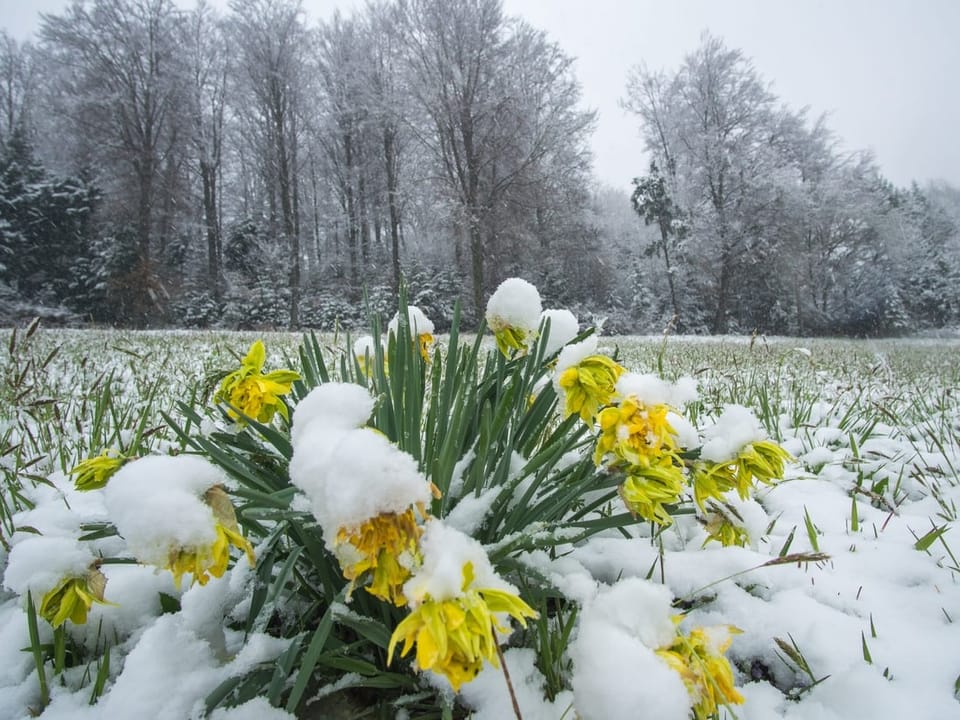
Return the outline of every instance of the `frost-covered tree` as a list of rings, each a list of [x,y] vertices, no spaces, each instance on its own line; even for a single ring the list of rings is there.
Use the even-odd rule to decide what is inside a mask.
[[[677,328],[682,330],[684,326],[674,280],[676,269],[670,258],[670,253],[675,244],[683,240],[687,233],[687,226],[683,216],[683,211],[678,207],[669,193],[667,181],[655,162],[651,162],[649,175],[633,179],[634,190],[631,195],[631,203],[635,211],[647,225],[656,223],[660,237],[648,246],[649,251],[663,256],[672,307]]]
[[[164,206],[159,197],[175,180],[179,162],[173,154],[179,141],[178,122],[182,109],[183,67],[176,43],[178,15],[171,0],[77,0],[60,15],[44,15],[41,32],[45,60],[59,70],[53,75],[58,109],[84,138],[85,143],[104,173],[109,167],[115,174],[109,187],[112,196],[129,203],[137,244],[138,266],[130,286],[140,288],[141,300],[130,307],[135,322],[144,322],[160,297],[154,281],[153,243],[160,243],[156,225],[161,224]]]
[[[272,227],[277,228],[281,246],[286,247],[287,283],[289,302],[289,323],[292,328],[298,326],[301,277],[299,158],[298,148],[305,110],[306,55],[312,36],[306,27],[301,3],[289,0],[237,0],[231,4],[230,29],[230,45],[239,50],[235,70],[238,93],[236,110],[244,116],[257,170],[261,173]]]
[[[726,332],[739,266],[751,251],[750,220],[748,213],[767,196],[770,170],[780,162],[772,139],[778,134],[776,99],[741,52],[727,48],[721,40],[705,33],[698,48],[687,56],[674,77],[652,72],[642,66],[633,69],[628,82],[626,106],[641,118],[646,145],[657,164],[671,175],[672,192],[691,213],[691,240],[700,261],[699,272],[710,279],[713,310],[712,331]]]
[[[571,159],[580,167],[584,154],[567,152],[583,143],[592,122],[592,115],[578,110],[579,89],[572,74],[570,59],[545,37],[522,22],[510,22],[504,14],[500,0],[401,0],[398,5],[401,13],[411,94],[427,120],[419,128],[417,139],[431,154],[444,195],[456,206],[458,225],[465,228],[474,310],[480,309],[493,278],[488,276],[488,256],[498,248],[498,235],[506,224],[501,209],[516,210],[524,205],[534,214],[537,206],[531,201],[535,191],[549,191],[549,181],[570,167],[565,161]]]
[[[190,81],[186,100],[190,119],[191,165],[199,180],[203,219],[202,223],[206,246],[206,273],[207,285],[215,302],[219,301],[222,292],[221,189],[219,181],[222,173],[228,82],[228,55],[230,51],[220,19],[204,0],[200,0],[195,9],[189,13],[183,25],[181,43],[186,53],[187,73]]]
[[[8,142],[17,127],[32,127],[30,116],[36,88],[37,77],[35,55],[31,43],[20,43],[4,30],[0,30],[0,143]]]

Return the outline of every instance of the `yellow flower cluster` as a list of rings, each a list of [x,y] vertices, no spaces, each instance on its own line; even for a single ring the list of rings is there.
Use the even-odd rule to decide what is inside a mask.
[[[716,463],[701,461],[694,464],[693,469],[694,498],[698,506],[702,508],[707,499],[712,498],[722,501],[725,493],[735,488],[742,499],[747,499],[755,481],[770,484],[783,475],[785,462],[791,459],[790,454],[772,440],[753,441],[744,446],[735,457],[726,462]]]
[[[673,643],[667,647],[657,650],[656,654],[680,675],[689,694],[694,701],[693,713],[696,720],[706,720],[716,715],[719,705],[743,704],[745,698],[735,689],[732,668],[724,654],[731,644],[731,635],[741,631],[733,626],[715,629],[727,635],[719,645],[711,638],[708,629],[696,628],[688,635],[678,634]]]
[[[618,379],[625,372],[624,368],[610,358],[600,355],[593,355],[586,358],[576,365],[563,370],[558,380],[559,385],[565,394],[565,415],[578,414],[584,422],[592,423],[601,409],[612,401],[616,393],[615,387]]]
[[[107,604],[104,597],[106,578],[98,568],[93,567],[83,576],[65,577],[57,585],[44,595],[40,603],[39,614],[55,628],[60,626],[68,619],[73,623],[78,625],[86,622],[88,612],[94,603]]]
[[[371,583],[364,588],[372,595],[400,607],[407,603],[402,587],[411,575],[411,567],[419,558],[419,539],[423,532],[413,507],[402,513],[383,513],[367,520],[353,530],[342,528],[338,531],[336,545],[349,544],[355,552],[356,560],[345,565],[341,562],[344,576],[354,584],[366,573],[372,573]],[[421,516],[427,515],[424,507],[418,507]]]
[[[251,346],[246,356],[242,359],[240,368],[228,374],[224,377],[213,400],[223,402],[229,405],[228,414],[232,419],[241,420],[245,417],[254,419],[262,423],[269,422],[277,412],[286,419],[289,411],[280,397],[291,392],[292,383],[300,379],[299,373],[286,369],[276,370],[266,374],[262,372],[266,357],[265,347],[261,341],[257,339]]]
[[[215,520],[214,530],[216,539],[209,545],[197,547],[183,547],[171,549],[166,567],[172,573],[175,585],[179,589],[183,575],[189,573],[194,581],[204,585],[209,581],[210,577],[220,577],[226,572],[230,557],[229,549],[233,545],[244,552],[251,566],[255,565],[255,558],[251,544],[240,532],[233,506],[224,490],[219,486],[214,486],[207,491],[203,500],[212,509]]]
[[[472,562],[464,564],[461,594],[453,598],[438,601],[427,596],[417,599],[418,605],[394,630],[388,646],[388,664],[392,662],[394,650],[399,642],[404,642],[400,655],[404,658],[416,644],[416,664],[422,672],[428,670],[444,675],[450,682],[455,692],[465,683],[475,678],[482,668],[485,659],[495,667],[499,667],[496,632],[508,631],[497,618],[497,613],[504,613],[516,619],[525,627],[527,618],[535,618],[537,613],[516,595],[504,590],[489,588],[473,589],[474,573]]]
[[[114,474],[127,462],[131,459],[112,449],[104,450],[99,456],[82,461],[68,472],[76,476],[74,480],[76,489],[80,491],[89,491],[103,488]]]

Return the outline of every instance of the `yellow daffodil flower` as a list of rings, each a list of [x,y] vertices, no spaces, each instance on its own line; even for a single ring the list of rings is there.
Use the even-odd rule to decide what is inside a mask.
[[[719,463],[697,462],[693,467],[694,500],[702,509],[707,499],[712,498],[722,501],[724,494],[735,488],[742,499],[748,499],[754,480],[770,485],[783,476],[785,462],[791,459],[790,454],[773,441],[765,440],[746,444],[730,462]]]
[[[64,578],[52,589],[44,595],[40,603],[39,614],[55,628],[60,626],[68,619],[73,623],[78,625],[86,622],[88,612],[94,603],[108,604],[103,597],[107,580],[100,570],[94,567],[89,570],[85,576]]]
[[[712,541],[720,542],[725,547],[735,546],[744,547],[750,542],[749,534],[745,528],[732,522],[731,519],[719,512],[710,513],[705,525],[708,534],[703,544],[705,546]]]
[[[388,665],[392,660],[396,645],[403,640],[401,656],[407,656],[412,648],[416,644],[416,664],[421,671],[431,670],[447,677],[456,693],[464,683],[475,678],[482,668],[484,659],[499,668],[496,633],[507,630],[496,617],[496,613],[505,613],[526,626],[526,619],[536,617],[537,613],[515,594],[499,589],[472,589],[474,574],[472,563],[467,562],[463,569],[462,595],[438,602],[426,595],[413,610],[394,630],[388,646]]]
[[[645,468],[640,467],[630,468],[626,479],[619,489],[620,496],[629,511],[634,515],[664,526],[672,525],[672,518],[664,505],[677,503],[684,488],[684,480],[681,468],[673,464],[671,458],[667,457],[660,462]]]
[[[578,364],[562,371],[558,383],[566,395],[565,416],[578,413],[584,422],[592,423],[601,408],[610,403],[615,395],[615,385],[620,376],[625,372],[624,368],[610,358],[600,355],[594,355],[586,358]]]
[[[337,545],[348,543],[355,551],[352,556],[360,558],[342,567],[344,575],[353,584],[366,573],[372,573],[372,580],[365,588],[370,594],[401,607],[407,602],[402,589],[411,574],[411,566],[419,556],[418,543],[423,531],[417,520],[413,507],[402,513],[384,513],[368,520],[352,531],[345,528],[339,529],[336,540]],[[421,507],[420,514],[425,516],[425,510]]]
[[[69,474],[77,476],[74,479],[76,489],[80,491],[90,491],[105,487],[110,478],[127,462],[131,459],[112,449],[106,449],[100,455],[83,461],[70,470]]]
[[[723,502],[724,495],[729,491],[738,486],[738,481],[735,466],[728,464],[721,464],[697,461],[692,468],[692,482],[695,503],[703,510],[707,500],[711,498]]]
[[[269,422],[278,411],[285,419],[289,417],[287,407],[280,398],[290,392],[292,383],[301,378],[299,374],[287,369],[276,370],[266,374],[262,372],[266,354],[263,343],[258,339],[252,345],[246,356],[242,359],[240,368],[224,377],[214,398],[215,401],[229,403],[228,416],[239,421],[242,415],[264,423]]]
[[[693,629],[687,637],[679,633],[671,646],[657,650],[656,654],[680,675],[694,703],[693,713],[696,720],[705,720],[716,715],[719,706],[744,703],[744,699],[734,685],[732,669],[724,654],[732,641],[731,635],[742,631],[729,625],[726,629],[726,638],[718,648],[704,628]]]
[[[666,454],[673,455],[677,449],[674,429],[666,418],[671,409],[664,404],[648,406],[633,397],[626,397],[619,405],[602,409],[598,417],[601,433],[598,439],[594,457],[595,462],[598,466],[605,456],[611,455],[631,465],[648,467]]]
[[[215,539],[210,545],[197,547],[175,548],[170,551],[167,567],[172,572],[175,585],[179,589],[183,574],[191,574],[193,581],[205,585],[211,577],[220,577],[226,572],[230,557],[229,548],[233,545],[244,552],[251,567],[256,563],[252,545],[240,532],[233,506],[224,490],[219,486],[213,486],[204,494],[204,500],[213,512],[215,523],[214,527]]]
[[[791,459],[790,454],[775,442],[768,440],[752,442],[743,448],[738,454],[735,461],[737,467],[738,491],[743,498],[747,497],[749,485],[755,480],[767,484],[771,484],[776,480],[782,478],[784,470],[784,464]]]
[[[419,351],[422,357],[425,362],[430,362],[431,357],[430,354],[434,341],[433,335],[429,333],[421,333],[418,337],[419,347]]]
[[[498,328],[491,327],[499,350],[504,356],[509,357],[512,353],[525,354],[528,350],[530,337],[535,334],[522,329],[509,326],[503,326]]]

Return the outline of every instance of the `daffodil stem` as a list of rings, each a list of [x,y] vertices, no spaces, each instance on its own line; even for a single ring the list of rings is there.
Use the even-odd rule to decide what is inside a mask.
[[[517,720],[523,720],[521,712],[514,688],[500,644],[496,640],[496,631],[494,628],[494,643],[498,657],[505,679],[511,700],[512,706]]]

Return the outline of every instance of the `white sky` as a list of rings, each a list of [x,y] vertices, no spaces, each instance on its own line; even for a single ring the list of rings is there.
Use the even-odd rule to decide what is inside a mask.
[[[635,120],[619,108],[628,69],[641,60],[653,69],[676,69],[684,56],[696,47],[703,29],[722,38],[730,48],[740,48],[783,101],[796,108],[809,106],[813,116],[829,112],[829,125],[848,149],[872,149],[884,173],[898,185],[943,178],[960,187],[960,0],[504,0],[506,13],[524,17],[533,25],[543,29],[567,52],[575,57],[586,105],[599,111],[599,125],[593,141],[596,174],[603,181],[626,189],[632,177],[645,171],[646,164]],[[39,25],[38,12],[60,12],[67,0],[0,0],[0,27],[25,40]],[[312,19],[326,18],[335,6],[350,11],[356,0],[303,0]],[[177,0],[180,5],[191,6],[191,0]]]

